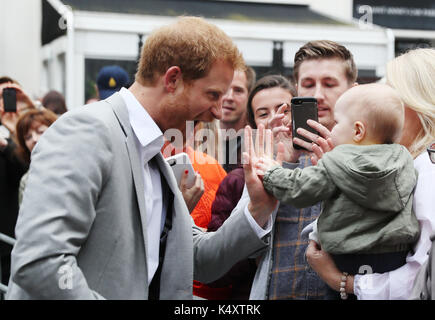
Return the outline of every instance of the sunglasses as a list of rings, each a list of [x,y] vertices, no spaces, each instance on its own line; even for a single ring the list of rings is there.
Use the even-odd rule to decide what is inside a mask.
[[[435,164],[435,143],[432,143],[427,149],[431,162]]]

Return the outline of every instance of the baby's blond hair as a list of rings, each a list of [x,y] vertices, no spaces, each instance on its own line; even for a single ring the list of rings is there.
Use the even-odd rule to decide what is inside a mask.
[[[385,144],[389,144],[398,142],[402,133],[404,122],[404,106],[402,101],[396,91],[388,85],[376,83],[355,86],[347,91],[342,96],[348,104],[347,108],[349,112],[354,112],[354,120],[360,120],[366,125],[367,133],[370,138]]]

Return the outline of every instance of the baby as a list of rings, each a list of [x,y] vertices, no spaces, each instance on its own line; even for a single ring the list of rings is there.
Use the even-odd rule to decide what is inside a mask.
[[[406,256],[419,234],[419,224],[412,210],[413,190],[416,184],[417,178],[413,165],[413,159],[405,147],[395,143],[399,140],[404,123],[404,106],[394,89],[382,84],[368,84],[353,87],[344,93],[337,101],[334,112],[335,125],[330,136],[335,147],[332,151],[325,153],[318,165],[301,169],[285,169],[272,159],[260,158],[256,164],[257,175],[262,176],[265,189],[280,201],[298,207],[308,207],[322,200],[322,212],[319,217],[315,231],[310,234],[310,238],[316,241],[324,251],[330,253],[339,270],[357,275],[361,266],[370,267],[370,271],[382,273],[396,269],[405,263]]]

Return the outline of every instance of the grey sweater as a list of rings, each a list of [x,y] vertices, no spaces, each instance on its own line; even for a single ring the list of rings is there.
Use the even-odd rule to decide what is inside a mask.
[[[412,208],[413,191],[417,181],[417,174],[413,166],[413,160],[406,148],[397,144],[371,146],[341,145],[326,153],[316,166],[293,170],[275,167],[265,173],[263,180],[264,188],[281,201],[302,208],[323,201],[323,209],[318,221],[318,237],[323,250],[333,254],[366,253],[380,253],[406,251],[418,239],[419,225]]]

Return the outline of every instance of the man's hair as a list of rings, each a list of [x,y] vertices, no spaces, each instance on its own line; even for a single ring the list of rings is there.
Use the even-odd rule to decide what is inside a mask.
[[[255,129],[257,128],[255,121],[254,113],[252,107],[252,101],[255,95],[259,92],[265,89],[275,88],[276,87],[281,88],[290,92],[292,96],[296,96],[296,91],[294,87],[291,82],[281,75],[269,75],[259,79],[255,84],[249,95],[247,105],[247,114],[248,122],[251,127]]]
[[[180,67],[184,80],[188,82],[192,80],[198,79],[206,76],[214,63],[218,60],[222,60],[228,63],[234,70],[243,68],[244,62],[241,54],[229,36],[216,26],[198,17],[181,17],[175,23],[159,28],[149,35],[144,44],[141,54],[136,75],[136,80],[143,85],[154,85],[158,76],[162,75],[172,66],[176,66]]]
[[[421,125],[421,129],[417,134],[412,144],[408,148],[411,154],[416,157],[423,152],[435,139],[435,48],[420,48],[411,50],[389,62],[387,66],[386,78],[387,84],[395,88],[406,106],[408,108],[416,112]]]
[[[65,113],[67,110],[64,96],[59,92],[54,90],[50,90],[42,99],[42,105],[46,108],[54,112],[54,113],[59,115]]]
[[[252,90],[255,84],[256,80],[256,75],[255,71],[252,67],[248,66],[245,66],[244,72],[246,77],[246,86],[248,93]]]
[[[16,139],[18,143],[18,147],[16,151],[18,156],[27,163],[30,163],[30,158],[31,152],[27,147],[25,141],[25,137],[31,128],[37,124],[45,125],[48,127],[57,120],[57,115],[50,110],[44,108],[40,110],[38,109],[33,109],[22,114],[19,118],[16,125]]]
[[[345,68],[345,75],[350,85],[355,82],[357,78],[357,73],[358,71],[355,64],[352,53],[345,47],[333,41],[327,40],[317,40],[315,41],[310,41],[300,48],[295,55],[294,60],[294,66],[293,75],[295,83],[297,83],[299,78],[299,70],[301,63],[308,60],[327,59],[337,58],[343,60],[343,64]]]

